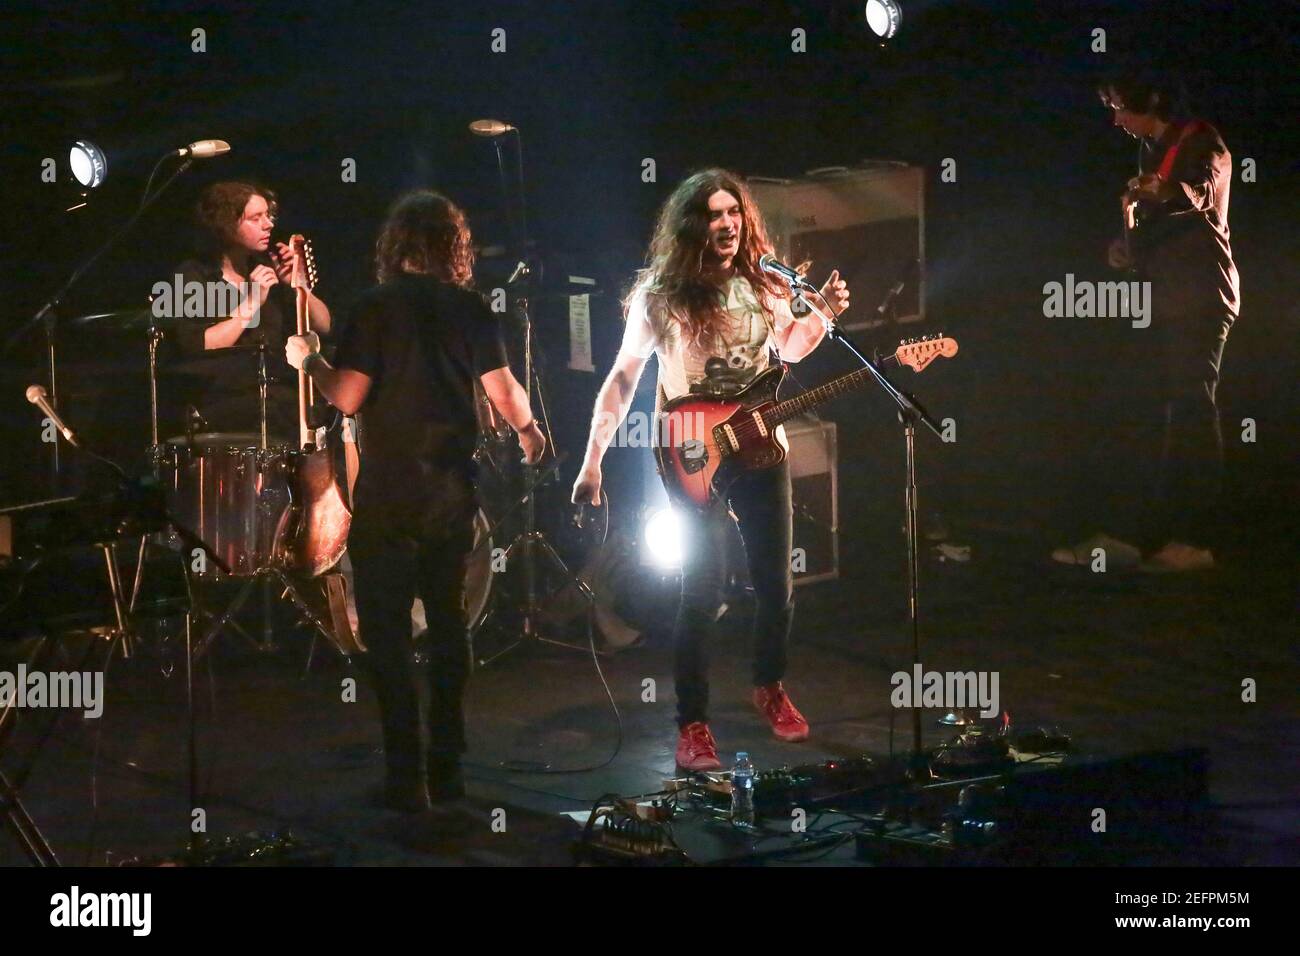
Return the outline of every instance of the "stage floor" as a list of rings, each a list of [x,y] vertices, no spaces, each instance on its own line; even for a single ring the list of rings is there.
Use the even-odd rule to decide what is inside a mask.
[[[467,801],[417,821],[368,806],[368,794],[383,774],[376,706],[363,674],[327,651],[304,676],[307,636],[285,632],[278,652],[259,656],[235,636],[225,636],[199,677],[202,806],[211,839],[285,830],[329,849],[338,863],[364,865],[567,865],[576,827],[560,814],[589,807],[601,794],[654,792],[673,769],[674,730],[670,648],[656,642],[600,658],[622,720],[622,745],[611,762],[620,731],[589,654],[533,645],[475,673],[468,698]],[[1068,571],[994,546],[978,548],[970,565],[925,563],[922,632],[926,670],[997,670],[1001,704],[1017,726],[1055,723],[1070,733],[1079,752],[1102,756],[1194,746],[1207,748],[1216,832],[1188,863],[1300,864],[1300,739],[1294,569],[1239,559],[1215,574],[1170,578]],[[712,726],[724,761],[746,749],[760,768],[891,749],[905,750],[910,742],[910,718],[889,706],[890,674],[911,667],[900,580],[886,572],[800,588],[787,685],[814,729],[807,744],[783,744],[769,735],[748,702],[747,606],[725,614],[712,656]],[[183,669],[165,678],[154,651],[110,666],[105,714],[98,722],[69,716],[56,729],[22,793],[29,809],[65,863],[98,865],[179,852],[189,836]],[[39,728],[41,714],[26,711],[2,765],[10,771]],[[0,835],[0,864],[20,865],[25,859],[7,833]],[[951,735],[935,724],[940,711],[925,711],[926,743]],[[343,702],[343,680],[358,676],[357,702]],[[1242,703],[1242,680],[1258,685],[1258,703]],[[655,683],[655,701],[643,701],[647,679]]]

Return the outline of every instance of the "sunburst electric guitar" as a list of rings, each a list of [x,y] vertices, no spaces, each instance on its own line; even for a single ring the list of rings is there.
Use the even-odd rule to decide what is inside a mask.
[[[728,488],[745,471],[776,466],[787,454],[776,438],[776,426],[833,398],[863,386],[874,379],[865,367],[790,399],[778,402],[777,391],[786,371],[780,365],[765,371],[741,390],[725,397],[692,393],[669,401],[662,408],[654,445],[659,472],[674,505],[704,511],[725,494]],[[902,343],[881,365],[905,365],[919,372],[937,358],[955,356],[959,346],[954,339],[939,336]]]

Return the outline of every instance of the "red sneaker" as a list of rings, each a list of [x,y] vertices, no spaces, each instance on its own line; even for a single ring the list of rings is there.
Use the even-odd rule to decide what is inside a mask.
[[[706,723],[698,721],[681,728],[676,751],[676,762],[678,767],[694,772],[720,770],[722,765],[717,756],[716,743]]]
[[[768,720],[777,738],[790,742],[805,741],[811,732],[808,723],[792,702],[780,681],[770,685],[755,688],[753,696],[754,705]]]

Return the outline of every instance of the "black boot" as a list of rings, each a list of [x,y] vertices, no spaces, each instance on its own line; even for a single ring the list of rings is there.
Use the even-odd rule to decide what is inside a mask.
[[[390,773],[386,775],[384,784],[377,794],[377,802],[386,809],[401,813],[412,814],[421,813],[430,810],[429,795],[423,779],[402,774],[396,775]]]
[[[427,763],[427,773],[428,795],[433,803],[452,801],[466,796],[459,756],[455,754],[430,754]]]

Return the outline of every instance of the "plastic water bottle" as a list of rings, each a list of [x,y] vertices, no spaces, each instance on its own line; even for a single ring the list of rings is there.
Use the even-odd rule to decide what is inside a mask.
[[[738,752],[731,779],[731,823],[736,826],[752,826],[754,822],[754,800],[753,796],[754,778],[754,768],[747,752]]]

